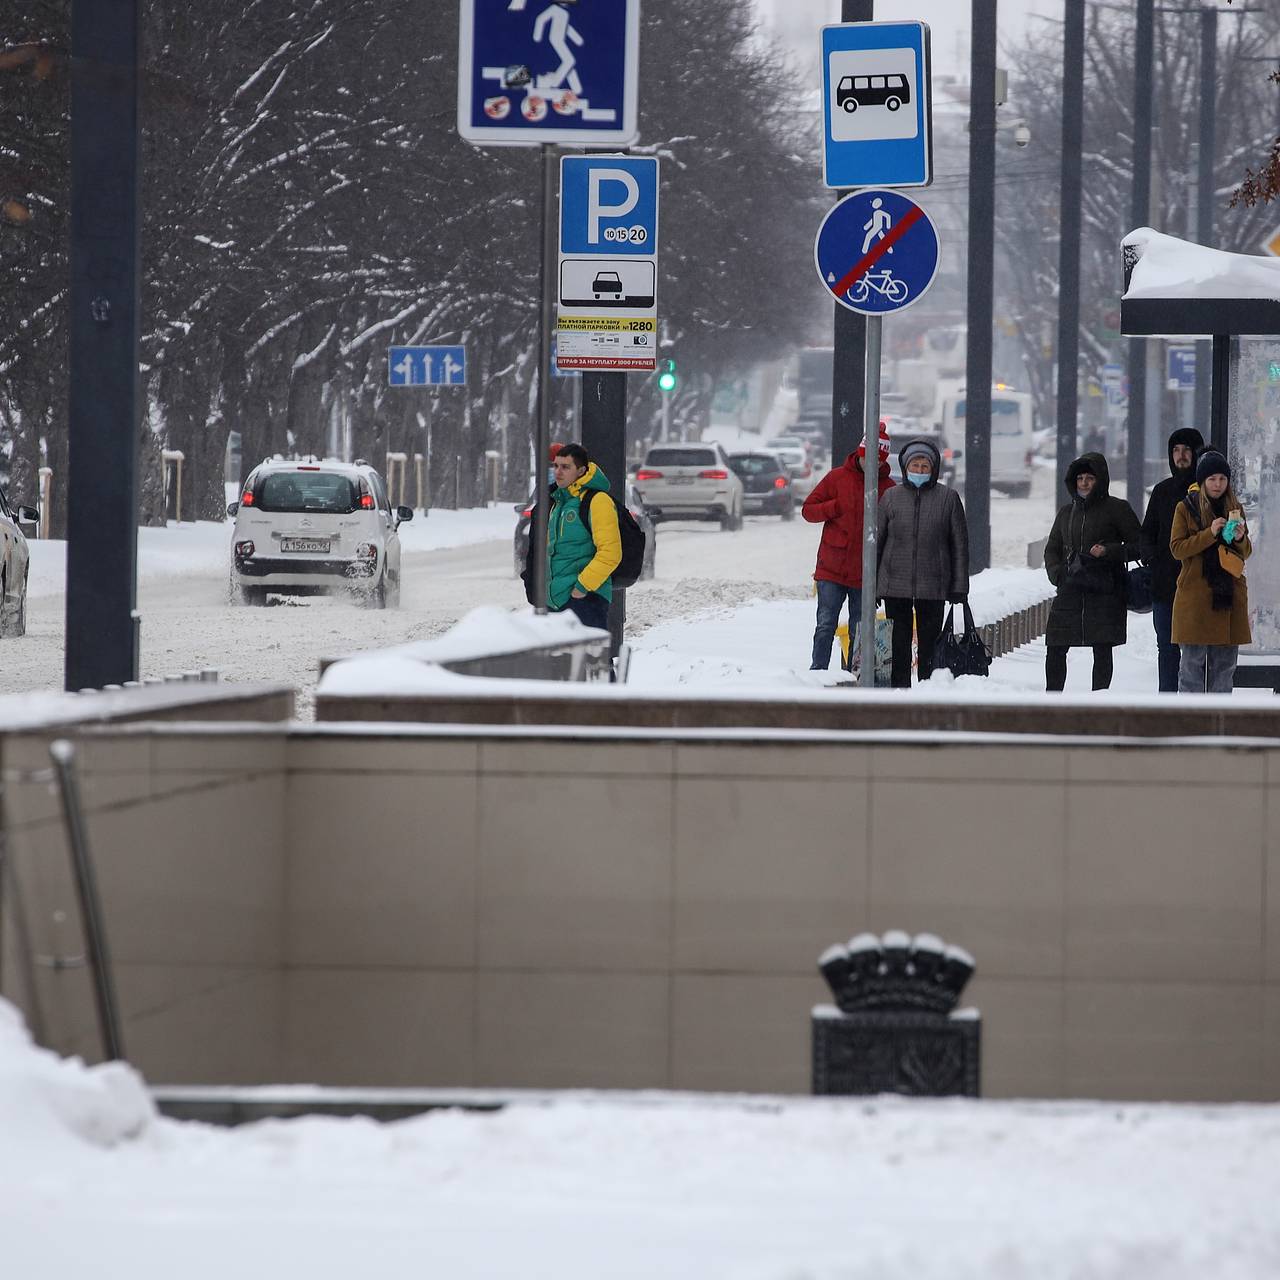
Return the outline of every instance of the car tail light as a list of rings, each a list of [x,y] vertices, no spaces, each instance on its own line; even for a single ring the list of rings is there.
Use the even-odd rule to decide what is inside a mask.
[[[789,482],[787,477],[780,475],[775,478],[774,485],[775,488],[782,489],[787,487]]]
[[[251,507],[254,506],[254,496],[252,490],[247,489],[242,493],[241,500],[241,506]]]
[[[663,479],[663,472],[656,470],[648,470],[642,469],[637,472],[636,477],[637,481],[654,480]]]
[[[360,508],[367,510],[374,509],[375,505],[375,501],[371,494],[366,493],[361,495],[360,502]]]
[[[372,560],[376,560],[378,552],[376,544],[367,542],[359,544],[356,548],[356,554],[357,558]]]
[[[246,559],[252,557],[255,553],[255,543],[247,540],[234,543],[234,550],[235,554],[238,559]]]
[[[713,480],[727,480],[729,477],[729,471],[721,469],[702,470],[699,474],[699,478]]]
[[[948,461],[953,460],[954,452],[951,448],[947,448],[942,451],[943,458]]]
[[[532,515],[532,506],[531,506],[524,509],[523,513],[523,517],[527,518]]]

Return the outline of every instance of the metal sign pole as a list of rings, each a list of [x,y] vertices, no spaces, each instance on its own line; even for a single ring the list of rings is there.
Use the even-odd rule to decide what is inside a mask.
[[[556,202],[556,182],[558,167],[558,151],[556,145],[543,145],[541,278],[542,286],[540,353],[536,407],[536,439],[534,449],[534,489],[537,500],[534,505],[530,541],[534,606],[539,614],[547,612],[547,535],[549,508],[546,477],[550,450],[550,394],[552,347],[557,297],[558,221]]]
[[[876,517],[878,500],[880,395],[881,373],[882,319],[878,316],[868,316],[866,320],[866,362],[865,366],[864,435],[866,446],[863,462],[864,498],[860,643],[861,665],[859,684],[861,688],[875,688],[875,637],[877,556]]]

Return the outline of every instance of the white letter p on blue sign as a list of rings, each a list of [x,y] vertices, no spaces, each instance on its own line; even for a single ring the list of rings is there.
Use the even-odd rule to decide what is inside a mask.
[[[608,168],[592,168],[589,173],[588,218],[588,243],[600,244],[600,223],[602,219],[622,218],[634,209],[639,201],[639,186],[635,177],[628,170]],[[626,191],[623,204],[602,204],[601,189],[605,182],[614,182],[622,184]]]

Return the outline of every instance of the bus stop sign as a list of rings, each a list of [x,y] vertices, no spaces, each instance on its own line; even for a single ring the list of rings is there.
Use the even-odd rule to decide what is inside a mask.
[[[815,264],[823,284],[842,305],[861,314],[875,316],[901,311],[917,302],[933,283],[939,263],[939,243],[936,230],[926,211],[908,196],[884,188],[858,191],[838,202],[828,213],[820,226],[815,245]]]
[[[874,186],[904,187],[927,186],[932,180],[930,30],[927,24],[917,21],[840,23],[822,28],[824,144],[823,167],[825,186],[840,189]]]

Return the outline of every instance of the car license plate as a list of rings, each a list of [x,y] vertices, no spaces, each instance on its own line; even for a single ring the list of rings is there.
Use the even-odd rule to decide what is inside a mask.
[[[294,537],[294,538],[281,538],[281,551],[286,552],[319,552],[328,553],[330,549],[330,540],[326,538],[316,538]]]
[[[690,485],[694,483],[694,477],[690,476],[674,476],[669,478],[669,483],[677,485]]]

